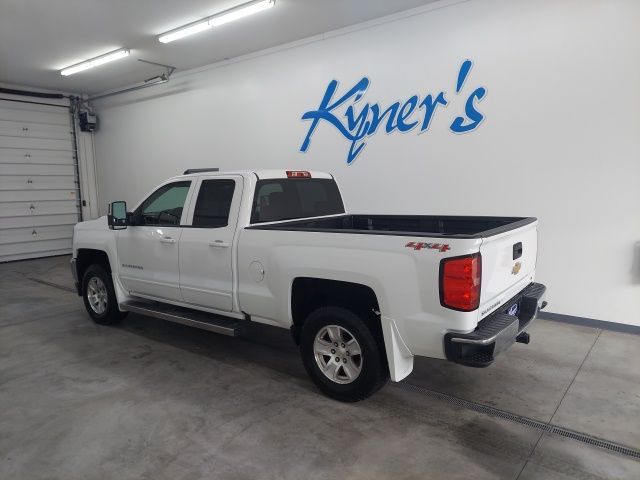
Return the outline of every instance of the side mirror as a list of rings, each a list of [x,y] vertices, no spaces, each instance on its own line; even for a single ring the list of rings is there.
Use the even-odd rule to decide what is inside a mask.
[[[122,201],[117,201],[109,204],[108,209],[108,224],[110,229],[126,229],[128,224],[129,224],[128,219],[126,204],[126,202]]]

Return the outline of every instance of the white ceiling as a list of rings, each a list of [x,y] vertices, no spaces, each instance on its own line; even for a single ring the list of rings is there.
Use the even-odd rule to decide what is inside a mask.
[[[229,8],[246,0],[48,0],[44,1],[0,0],[0,82],[61,91],[92,94],[137,83],[162,72],[161,68],[138,62],[138,58],[175,66],[180,70],[198,67],[376,18],[429,3],[435,0],[277,0],[275,8],[169,44],[160,44],[156,38],[158,34]],[[131,48],[131,54],[128,58],[67,77],[59,75],[59,69],[121,47]]]

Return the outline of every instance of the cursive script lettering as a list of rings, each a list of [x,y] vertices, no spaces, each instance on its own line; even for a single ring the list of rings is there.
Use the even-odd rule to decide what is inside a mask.
[[[317,109],[308,111],[303,114],[302,119],[312,121],[300,148],[300,152],[306,152],[309,148],[313,134],[321,121],[327,122],[338,130],[350,143],[347,155],[347,164],[351,164],[366,147],[366,138],[372,136],[381,128],[387,133],[400,132],[407,132],[418,126],[420,134],[428,130],[439,108],[448,106],[445,90],[434,94],[426,94],[421,102],[418,95],[413,95],[406,100],[396,102],[384,109],[377,103],[359,103],[370,85],[370,78],[364,77],[341,96],[337,94],[338,80],[330,81]],[[448,127],[452,133],[465,133],[475,130],[484,119],[484,115],[477,109],[476,104],[486,96],[485,87],[478,87],[469,94],[465,103],[463,116],[457,116]],[[470,60],[465,60],[459,69],[455,91],[456,95],[460,94],[473,64]]]

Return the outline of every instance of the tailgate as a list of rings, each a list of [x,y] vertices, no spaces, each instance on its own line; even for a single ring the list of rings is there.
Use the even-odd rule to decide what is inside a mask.
[[[479,310],[481,319],[492,312],[516,294],[532,281],[534,277],[537,253],[537,221],[523,227],[483,239],[480,249],[482,260],[482,276],[480,306]]]

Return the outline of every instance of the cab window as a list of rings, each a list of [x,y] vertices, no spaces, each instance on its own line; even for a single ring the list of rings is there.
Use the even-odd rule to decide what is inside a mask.
[[[198,195],[195,207],[192,225],[195,227],[208,228],[215,228],[226,227],[228,224],[231,205],[235,188],[235,181],[230,179],[217,179],[213,180],[203,180]]]
[[[181,181],[168,184],[163,186],[158,189],[145,200],[136,212],[139,225],[169,225],[176,226],[180,224],[182,213],[191,182],[189,181]]]
[[[293,178],[285,179],[264,179],[257,182],[251,218],[251,223],[256,223],[339,214],[346,212],[337,185],[333,179]]]

